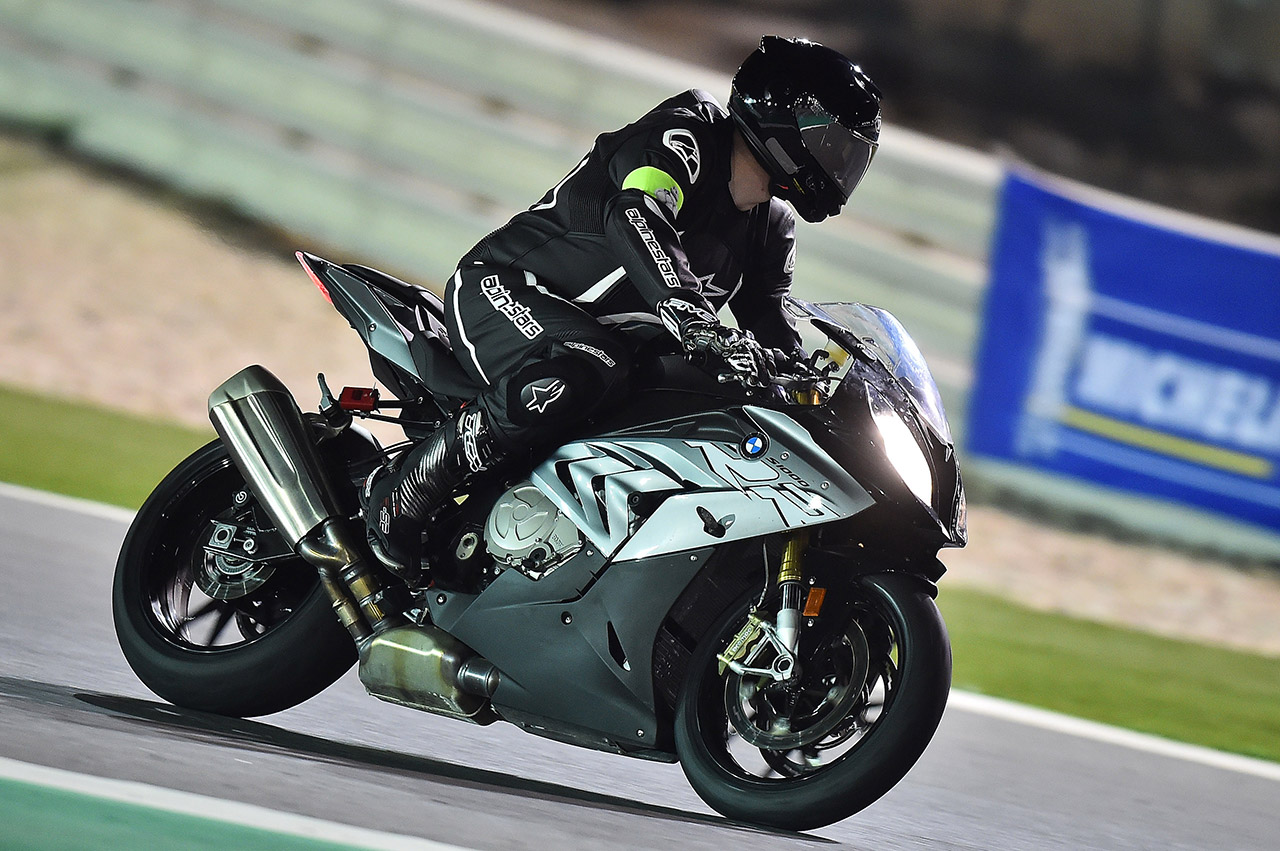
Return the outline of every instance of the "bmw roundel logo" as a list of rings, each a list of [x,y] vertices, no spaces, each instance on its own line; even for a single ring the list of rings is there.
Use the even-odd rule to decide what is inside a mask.
[[[741,449],[744,456],[748,458],[758,458],[766,452],[768,447],[768,443],[765,436],[758,434],[753,434],[745,439],[741,445]]]

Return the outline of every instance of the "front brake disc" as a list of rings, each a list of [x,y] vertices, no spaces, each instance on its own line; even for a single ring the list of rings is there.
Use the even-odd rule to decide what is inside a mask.
[[[862,695],[869,667],[869,646],[863,631],[856,621],[851,621],[839,641],[825,648],[826,652],[848,654],[847,666],[836,669],[845,672],[833,683],[813,682],[833,670],[819,655],[804,661],[799,681],[794,687],[784,684],[763,686],[758,676],[744,677],[730,671],[725,682],[725,709],[728,720],[744,741],[762,750],[788,751],[816,744],[840,724],[855,707]],[[769,702],[770,691],[789,688],[808,689],[813,693],[827,692],[813,709],[796,715],[796,701],[791,701],[790,714],[782,715]]]

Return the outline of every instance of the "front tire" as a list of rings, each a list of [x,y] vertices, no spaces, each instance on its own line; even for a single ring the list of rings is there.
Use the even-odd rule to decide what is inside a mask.
[[[864,577],[852,590],[855,600],[838,628],[826,631],[826,640],[801,642],[799,681],[790,688],[720,670],[718,658],[745,624],[752,599],[731,608],[694,651],[676,710],[675,737],[680,763],[693,789],[712,807],[729,818],[791,830],[809,830],[842,820],[874,802],[900,781],[920,757],[940,722],[950,689],[951,655],[946,628],[923,580],[900,573]]]
[[[178,465],[158,486],[136,515],[118,558],[113,591],[113,612],[118,641],[130,666],[145,685],[162,698],[180,707],[239,717],[263,715],[283,710],[309,699],[336,681],[357,660],[354,642],[338,620],[313,568],[296,556],[283,559],[263,570],[205,551],[211,522],[219,519],[242,523],[263,517],[223,445],[215,439]]]

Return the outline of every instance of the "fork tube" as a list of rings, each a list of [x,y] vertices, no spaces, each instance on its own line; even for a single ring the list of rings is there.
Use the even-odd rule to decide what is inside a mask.
[[[781,599],[776,622],[778,637],[791,653],[795,653],[798,648],[801,596],[802,589],[801,585],[803,556],[808,544],[808,532],[800,531],[792,535],[787,542],[779,569],[778,582]]]

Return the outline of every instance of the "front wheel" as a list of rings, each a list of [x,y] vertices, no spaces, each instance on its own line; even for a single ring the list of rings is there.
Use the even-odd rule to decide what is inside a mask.
[[[113,594],[113,611],[118,641],[133,671],[153,692],[178,706],[239,717],[269,714],[303,702],[336,681],[357,660],[354,642],[335,616],[315,569],[293,554],[269,525],[222,444],[215,440],[186,459],[163,480],[136,515],[118,558]],[[227,553],[234,543],[242,548],[247,540],[255,557],[239,558]]]
[[[713,808],[730,818],[792,830],[809,830],[841,820],[871,804],[901,780],[923,752],[941,719],[950,689],[951,653],[945,625],[923,581],[900,573],[866,577],[850,591],[855,597],[839,616],[840,622],[809,631],[798,650],[799,675],[782,683],[763,676],[736,674],[717,657],[749,630],[748,615],[753,599],[731,608],[695,649],[676,711],[675,734],[678,756],[692,788]]]

